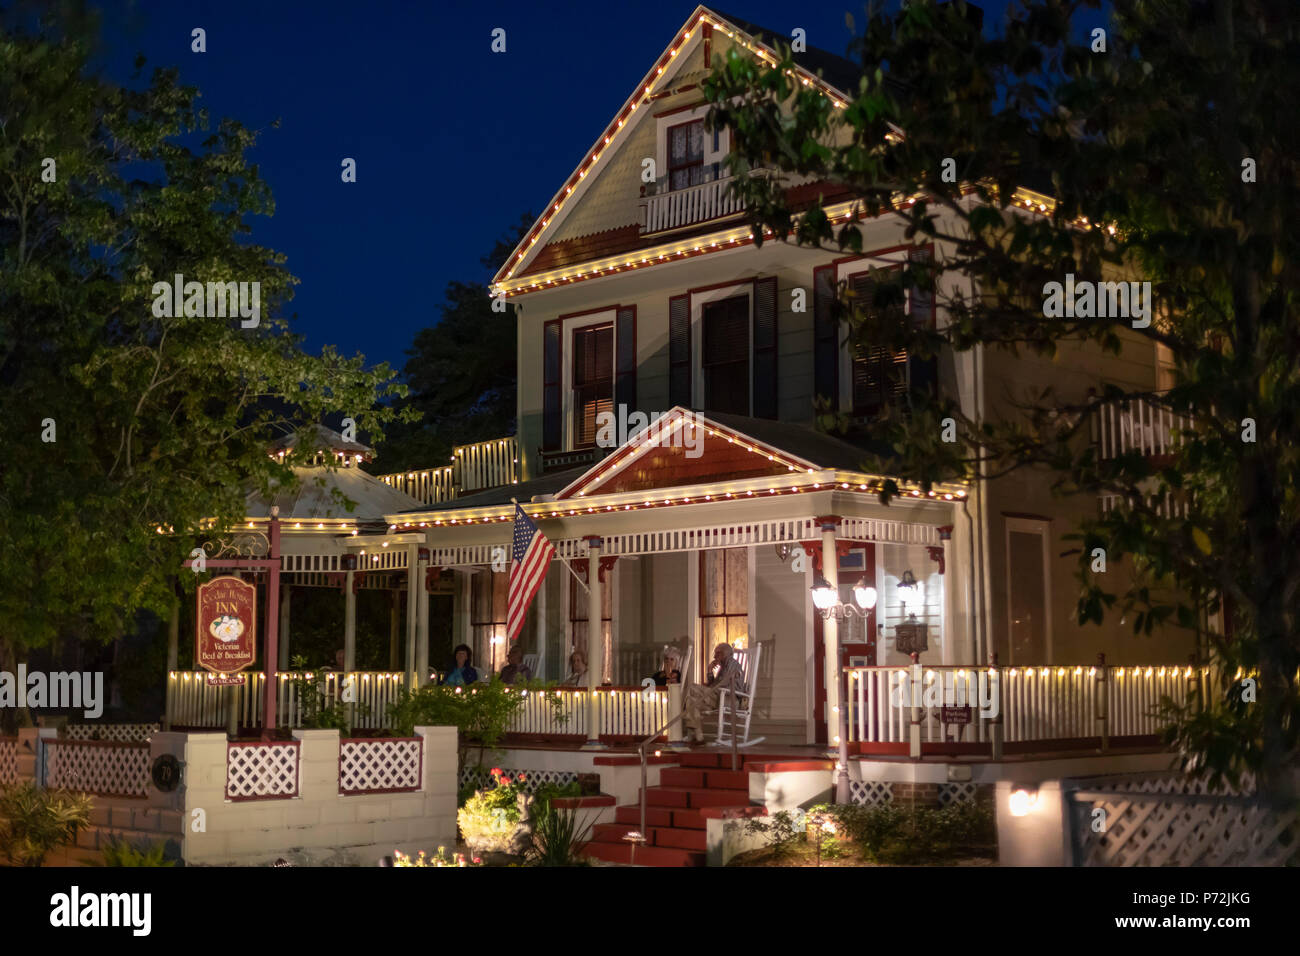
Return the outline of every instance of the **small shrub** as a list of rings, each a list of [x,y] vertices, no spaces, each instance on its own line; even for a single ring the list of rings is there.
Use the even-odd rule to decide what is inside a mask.
[[[818,809],[835,819],[843,835],[860,847],[865,855],[876,862],[895,865],[937,861],[967,855],[988,854],[996,844],[996,824],[992,806],[984,801],[954,803],[942,808],[914,808],[890,804],[875,806],[835,805]]]
[[[769,837],[769,848],[775,857],[784,858],[793,853],[798,842],[804,838],[805,828],[790,811],[780,811],[768,818],[755,817],[747,819],[743,830],[748,835],[765,834]]]
[[[491,772],[495,786],[476,791],[466,799],[464,806],[458,810],[457,821],[466,844],[478,852],[488,851],[520,854],[526,849],[528,842],[528,830],[520,812],[525,780],[523,775],[513,779],[495,767]]]
[[[103,850],[103,863],[90,862],[86,865],[113,867],[174,867],[175,861],[165,859],[166,845],[161,842],[152,842],[137,846],[123,839],[112,838]]]
[[[532,842],[528,852],[528,863],[534,866],[551,867],[574,866],[589,866],[590,862],[581,853],[589,840],[591,829],[590,824],[579,827],[577,810],[555,808],[548,802],[539,810],[535,808],[533,823]]]
[[[29,782],[0,789],[0,853],[11,866],[40,867],[51,851],[76,840],[77,833],[88,827],[93,802],[88,795],[41,789]]]
[[[562,798],[577,797],[582,795],[580,784],[576,780],[563,785],[552,783],[541,784],[532,792],[531,799],[532,810],[530,815],[535,818],[546,811],[554,799]]]
[[[394,850],[393,867],[459,867],[482,866],[482,858],[477,856],[467,859],[464,854],[458,853],[453,856],[447,854],[444,847],[439,847],[436,853],[428,856],[421,850],[415,858]]]

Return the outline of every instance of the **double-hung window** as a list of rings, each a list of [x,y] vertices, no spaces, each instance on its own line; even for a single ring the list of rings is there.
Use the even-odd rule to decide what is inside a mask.
[[[593,447],[596,442],[599,415],[613,411],[614,399],[614,327],[612,321],[575,329],[572,338],[573,363],[571,378],[573,419],[572,424],[572,447],[576,449]]]
[[[702,309],[702,352],[701,361],[704,389],[704,409],[748,416],[750,412],[750,300],[747,294],[705,304]]]

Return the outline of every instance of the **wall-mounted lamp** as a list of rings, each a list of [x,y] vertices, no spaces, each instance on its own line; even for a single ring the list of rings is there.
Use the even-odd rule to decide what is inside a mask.
[[[1009,799],[1009,812],[1016,817],[1023,817],[1033,810],[1037,803],[1038,797],[1037,790],[1018,788],[1011,793]]]
[[[825,620],[834,617],[838,619],[859,616],[865,617],[876,605],[878,596],[875,588],[868,585],[865,577],[853,588],[855,603],[839,602],[837,590],[830,585],[820,574],[811,589],[813,604]]]

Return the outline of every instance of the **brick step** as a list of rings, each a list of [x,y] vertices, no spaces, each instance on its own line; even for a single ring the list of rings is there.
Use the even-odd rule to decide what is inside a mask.
[[[647,845],[656,847],[673,848],[702,852],[706,850],[707,844],[706,832],[701,829],[686,829],[670,827],[648,827]],[[636,825],[617,824],[600,824],[595,827],[593,833],[593,841],[605,843],[623,843],[626,835],[635,830]]]
[[[661,771],[660,785],[664,786],[684,788],[731,789],[749,791],[748,771],[736,771],[700,768],[670,768]]]
[[[699,810],[659,808],[647,805],[646,827],[667,827],[702,830],[706,828],[706,823]],[[640,805],[617,807],[615,817],[616,823],[637,828],[640,824]]]
[[[666,847],[642,846],[635,848],[635,864],[654,867],[701,867],[705,865],[706,853]],[[590,842],[584,849],[584,855],[609,862],[626,864],[633,863],[633,846],[625,843]]]
[[[679,767],[693,769],[720,769],[731,770],[731,750],[721,750],[717,752],[689,752],[680,754],[677,759]],[[774,762],[803,759],[809,759],[789,755],[756,753],[741,750],[737,759],[741,768],[750,763]]]
[[[647,806],[689,809],[718,806],[749,806],[748,790],[671,787],[660,786],[647,788]]]

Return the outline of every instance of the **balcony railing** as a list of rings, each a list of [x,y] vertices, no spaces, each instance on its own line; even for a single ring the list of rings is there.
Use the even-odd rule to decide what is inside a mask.
[[[512,436],[458,447],[453,450],[453,464],[438,468],[377,476],[380,480],[426,504],[434,504],[477,492],[518,482],[518,448],[516,438]]]
[[[1097,412],[1096,437],[1102,459],[1111,458],[1130,452],[1153,456],[1171,454],[1181,441],[1173,432],[1189,427],[1189,419],[1170,410],[1141,400],[1133,400],[1125,407],[1110,404]]]
[[[662,192],[642,198],[643,217],[641,233],[648,234],[702,223],[743,212],[745,205],[729,188],[734,178],[728,177],[681,189]]]

